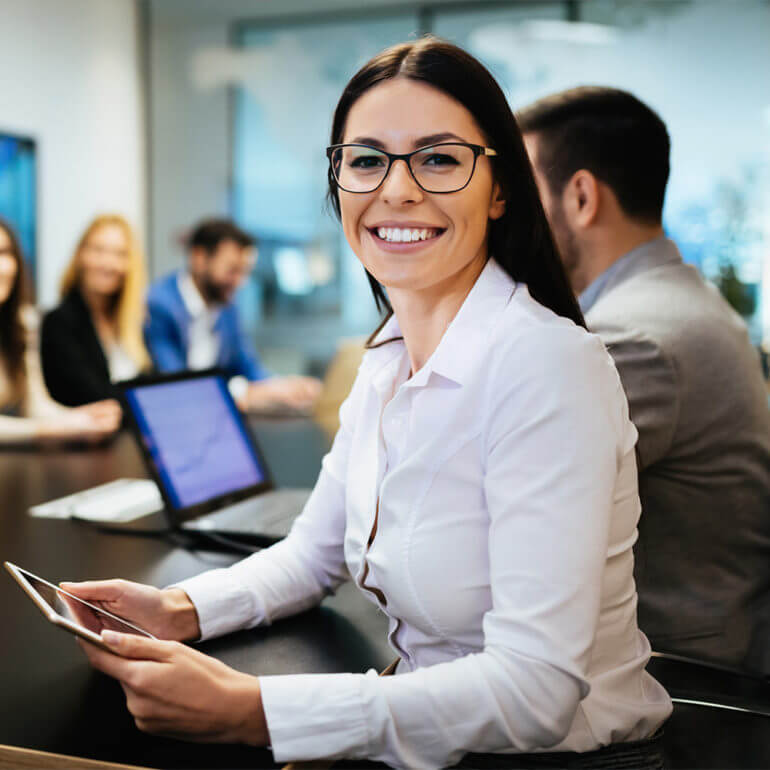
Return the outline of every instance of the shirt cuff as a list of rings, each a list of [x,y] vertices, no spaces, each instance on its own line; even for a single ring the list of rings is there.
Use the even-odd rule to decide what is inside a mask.
[[[228,388],[233,398],[236,402],[245,396],[249,388],[249,381],[245,376],[239,375],[231,378],[228,382]]]
[[[205,572],[171,586],[183,589],[194,605],[197,613],[201,634],[199,641],[223,635],[233,631],[258,625],[264,621],[265,614],[264,609],[257,596],[232,576],[228,569],[218,569]]]
[[[366,674],[327,674],[259,676],[261,696],[275,762],[298,761],[337,757],[360,758],[367,756],[369,741],[365,704],[362,690],[366,676],[376,676],[376,672],[371,671]]]

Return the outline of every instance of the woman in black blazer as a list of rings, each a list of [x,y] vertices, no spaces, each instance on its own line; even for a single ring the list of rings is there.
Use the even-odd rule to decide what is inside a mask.
[[[62,303],[44,317],[41,335],[41,358],[45,381],[51,396],[62,404],[74,406],[115,396],[114,383],[135,376],[148,367],[149,361],[142,339],[143,297],[146,281],[144,262],[129,224],[121,216],[108,215],[96,218],[86,230],[64,275],[61,286]]]

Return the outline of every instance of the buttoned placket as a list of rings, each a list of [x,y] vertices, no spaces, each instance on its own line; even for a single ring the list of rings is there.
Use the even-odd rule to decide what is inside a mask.
[[[373,595],[377,601],[379,607],[392,621],[388,636],[389,644],[408,662],[410,658],[409,652],[401,647],[396,640],[396,636],[401,626],[401,621],[388,610],[387,598],[380,588],[366,584],[366,580],[370,573],[370,568],[367,556],[375,540],[379,524],[381,493],[389,472],[395,467],[402,456],[406,436],[405,427],[405,399],[409,397],[403,381],[409,373],[402,370],[408,365],[408,358],[404,354],[388,367],[392,373],[390,399],[383,398],[384,404],[381,408],[377,443],[378,455],[377,486],[374,507],[374,518],[364,550],[361,567],[357,579],[359,587]],[[399,433],[400,439],[396,457],[389,456],[388,445],[393,445]],[[379,390],[381,397],[385,395],[383,391]]]

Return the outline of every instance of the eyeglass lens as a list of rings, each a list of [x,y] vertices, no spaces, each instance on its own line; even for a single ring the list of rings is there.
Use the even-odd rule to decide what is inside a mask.
[[[423,148],[411,156],[409,160],[411,170],[419,185],[428,192],[451,192],[463,188],[469,181],[474,169],[475,155],[471,148],[463,145],[444,144],[439,146]],[[352,192],[371,192],[380,185],[388,170],[388,155],[373,148],[358,146],[345,146],[335,150],[332,155],[332,166],[336,180],[342,189]]]

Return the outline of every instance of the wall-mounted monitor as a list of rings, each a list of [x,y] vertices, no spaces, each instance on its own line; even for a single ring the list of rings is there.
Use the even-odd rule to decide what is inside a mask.
[[[35,284],[37,256],[37,169],[36,144],[33,139],[0,131],[0,217],[8,221],[15,230],[21,244],[28,267],[33,287]]]

